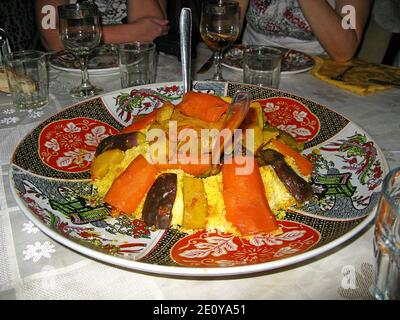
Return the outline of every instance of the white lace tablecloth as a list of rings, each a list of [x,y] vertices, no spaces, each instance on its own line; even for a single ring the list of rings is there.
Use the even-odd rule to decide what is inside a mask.
[[[79,81],[79,75],[50,70],[50,103],[42,109],[33,111],[19,111],[14,108],[8,97],[0,96],[0,299],[372,299],[371,291],[373,268],[373,252],[372,245],[373,229],[371,225],[356,237],[328,253],[296,265],[274,271],[238,277],[204,279],[194,278],[173,278],[140,273],[115,267],[90,259],[59,244],[39,231],[24,215],[17,205],[11,194],[8,176],[10,158],[17,145],[28,132],[49,116],[76,101],[69,96],[68,89]],[[282,77],[281,85],[282,89],[308,98],[327,106],[354,121],[368,132],[382,149],[391,167],[400,166],[400,90],[394,89],[366,97],[360,97],[319,81],[307,73]],[[180,64],[176,57],[160,54],[156,82],[181,81]],[[92,81],[108,91],[120,89],[119,75],[91,77]],[[193,71],[197,70],[210,56],[210,51],[200,45]],[[226,79],[240,82],[242,77],[240,72],[223,69]],[[202,75],[195,75],[196,79],[202,80],[211,77],[213,69]]]

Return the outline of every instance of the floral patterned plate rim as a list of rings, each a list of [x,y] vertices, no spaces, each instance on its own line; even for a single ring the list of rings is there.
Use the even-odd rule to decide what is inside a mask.
[[[89,74],[99,75],[104,74],[110,74],[119,73],[118,58],[117,52],[115,46],[111,45],[103,45],[94,49],[94,50],[90,55],[88,61],[88,70]],[[71,53],[67,52],[63,50],[49,56],[48,61],[49,65],[55,69],[69,72],[80,73],[79,60]]]
[[[100,140],[131,122],[134,114],[149,112],[166,100],[177,103],[182,95],[183,89],[181,83],[154,84],[111,92],[73,105],[52,116],[37,127],[22,140],[15,150],[9,176],[13,195],[26,216],[40,229],[50,237],[71,249],[106,263],[139,271],[168,275],[205,277],[214,276],[231,276],[272,270],[302,262],[326,252],[342,244],[363,230],[374,218],[382,180],[389,168],[380,149],[366,132],[354,123],[333,111],[311,100],[282,91],[234,83],[195,82],[193,88],[197,91],[211,92],[218,95],[231,96],[238,90],[248,90],[262,106],[269,122],[274,123],[305,143],[305,154],[314,162],[315,168],[312,178],[314,199],[302,207],[288,210],[284,219],[279,222],[284,233],[278,236],[259,235],[250,240],[242,239],[216,231],[202,231],[189,235],[175,229],[153,231],[140,221],[125,217],[111,218],[104,206],[91,204],[87,196],[93,192],[85,166],[90,160],[94,145]],[[77,145],[64,144],[68,139],[86,150],[74,159],[71,152]],[[80,164],[78,169],[70,163]]]
[[[281,74],[286,75],[291,74],[302,73],[312,69],[315,63],[313,58],[307,54],[296,50],[283,48],[279,48],[283,53],[283,58],[281,68]],[[242,67],[243,51],[246,46],[244,45],[234,45],[225,53],[223,58],[222,63],[225,67],[238,71],[243,71]]]

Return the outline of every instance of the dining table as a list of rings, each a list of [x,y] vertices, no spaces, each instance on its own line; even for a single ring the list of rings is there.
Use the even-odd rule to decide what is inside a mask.
[[[0,299],[78,299],[184,300],[229,300],[300,299],[313,300],[317,299],[364,300],[375,299],[373,293],[374,265],[373,242],[374,226],[372,221],[354,237],[320,255],[292,265],[263,272],[226,276],[205,277],[173,276],[131,270],[97,261],[60,244],[39,230],[24,214],[12,194],[9,178],[10,160],[20,141],[33,129],[49,117],[80,100],[70,96],[69,89],[80,81],[80,74],[56,69],[49,67],[49,103],[40,109],[22,110],[14,108],[11,98],[3,94],[0,98]],[[381,148],[390,168],[400,166],[400,90],[395,88],[364,96],[360,96],[319,80],[308,72],[282,75],[279,89],[312,100],[333,110],[354,122],[366,131]],[[182,81],[181,63],[176,56],[159,53],[156,74],[156,83]],[[192,61],[192,80],[205,80],[212,77],[213,68],[202,74],[195,73],[211,57],[211,51],[201,42]],[[119,73],[108,74],[91,74],[91,82],[108,92],[121,89]],[[242,72],[224,67],[223,75],[227,81],[243,82]]]

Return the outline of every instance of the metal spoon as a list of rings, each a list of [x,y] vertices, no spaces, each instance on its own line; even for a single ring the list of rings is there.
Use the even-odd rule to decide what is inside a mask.
[[[184,94],[191,90],[191,48],[192,26],[192,13],[190,8],[182,8],[180,15],[180,20],[179,24],[180,32],[180,48],[182,68],[183,88]]]
[[[232,102],[228,107],[227,111],[225,115],[225,119],[220,132],[225,129],[229,129],[232,134],[241,124],[246,117],[249,110],[251,100],[250,93],[242,91],[238,91],[235,95]],[[224,150],[225,146],[231,143],[231,139],[227,139],[224,143],[214,143],[212,148],[214,157],[216,155],[221,156]]]
[[[211,147],[211,157],[212,165],[210,169],[200,177],[204,178],[213,175],[218,174],[221,169],[221,165],[220,160],[225,148],[230,146],[235,147],[235,142],[231,139],[234,132],[241,124],[245,118],[248,112],[250,106],[251,98],[249,92],[237,92],[234,97],[232,103],[228,107],[223,124],[219,131],[220,135],[217,137],[217,141],[215,141]],[[230,130],[225,134],[221,133],[226,129]]]

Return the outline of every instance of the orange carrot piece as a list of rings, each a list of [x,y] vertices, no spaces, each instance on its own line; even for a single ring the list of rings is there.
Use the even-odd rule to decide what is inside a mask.
[[[282,155],[292,157],[295,161],[297,166],[300,171],[304,176],[308,176],[311,175],[313,168],[313,163],[301,154],[296,151],[289,146],[279,140],[276,140],[276,139],[271,142],[273,146],[275,146]]]
[[[143,129],[149,125],[155,122],[158,110],[158,109],[153,111],[152,112],[141,117],[136,120],[131,124],[120,131],[120,134],[135,132],[139,131]]]
[[[157,169],[156,167],[148,163],[146,159],[141,154],[132,161],[124,172],[114,181],[104,199],[104,201],[119,211],[128,214],[132,214],[140,203],[143,198],[150,189],[156,179]]]
[[[264,187],[257,162],[248,155],[246,161],[254,161],[254,168],[248,175],[237,175],[236,169],[244,165],[238,165],[234,160],[232,164],[225,164],[222,166],[223,186],[223,196],[226,209],[226,219],[230,222],[244,235],[250,235],[262,232],[271,232],[279,229],[276,219],[269,206],[265,193]],[[244,160],[244,156],[241,160]]]
[[[181,102],[176,106],[177,110],[181,111],[184,115],[195,118],[200,119],[204,121],[210,122],[214,122],[218,121],[221,117],[227,110],[229,105],[227,102],[216,96],[209,94],[197,92],[188,92],[183,98]]]

